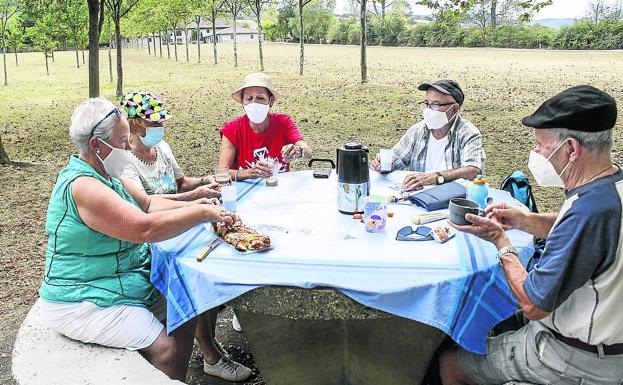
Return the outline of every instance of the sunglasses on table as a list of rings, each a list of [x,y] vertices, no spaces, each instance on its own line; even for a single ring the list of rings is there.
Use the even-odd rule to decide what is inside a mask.
[[[432,234],[432,228],[425,226],[419,226],[414,229],[410,226],[406,226],[398,230],[397,234],[395,239],[399,241],[425,241],[433,239]]]

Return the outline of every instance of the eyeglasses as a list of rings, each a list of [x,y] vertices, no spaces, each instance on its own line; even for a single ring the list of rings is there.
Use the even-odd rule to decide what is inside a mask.
[[[425,226],[418,226],[415,230],[410,226],[406,226],[398,230],[397,234],[395,239],[399,241],[424,241],[433,239],[432,234],[432,228]]]
[[[433,110],[438,111],[442,108],[441,107],[455,104],[455,102],[442,103],[432,102],[434,103],[429,103],[429,102],[425,100],[420,103],[420,105],[423,109],[425,108],[429,108]]]
[[[113,110],[108,113],[100,120],[94,125],[91,131],[91,135],[89,136],[93,136],[95,129],[105,120],[113,114],[118,118],[122,116],[121,112],[116,106]]]

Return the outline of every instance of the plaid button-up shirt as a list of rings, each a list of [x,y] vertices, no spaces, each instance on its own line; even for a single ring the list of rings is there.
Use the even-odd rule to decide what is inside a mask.
[[[486,156],[484,151],[481,133],[475,125],[458,115],[448,133],[448,143],[445,148],[445,169],[436,171],[444,171],[469,166],[477,167],[483,175]],[[424,172],[427,152],[427,145],[431,131],[426,127],[425,122],[421,121],[410,127],[400,140],[393,148],[393,170],[407,170]]]

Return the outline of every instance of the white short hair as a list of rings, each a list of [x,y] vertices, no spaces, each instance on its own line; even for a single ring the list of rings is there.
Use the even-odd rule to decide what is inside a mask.
[[[111,138],[113,129],[117,124],[120,117],[113,113],[106,117],[112,111],[116,108],[112,102],[102,97],[95,97],[82,102],[74,111],[71,118],[71,124],[69,129],[69,133],[72,140],[78,148],[81,154],[86,154],[90,152],[89,140],[93,136],[98,137],[107,142]],[[94,127],[97,123],[97,127]]]
[[[613,144],[612,129],[598,132],[586,132],[571,130],[563,128],[556,128],[549,130],[557,141],[559,143],[569,138],[573,138],[577,140],[581,146],[585,147],[589,152],[596,155],[603,154],[608,154],[609,156]]]

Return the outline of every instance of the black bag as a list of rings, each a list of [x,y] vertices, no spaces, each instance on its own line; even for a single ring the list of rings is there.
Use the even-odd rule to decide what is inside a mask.
[[[457,198],[466,198],[466,188],[457,182],[450,182],[427,189],[409,196],[408,199],[414,204],[424,208],[428,211],[433,211],[448,208],[450,199]]]

